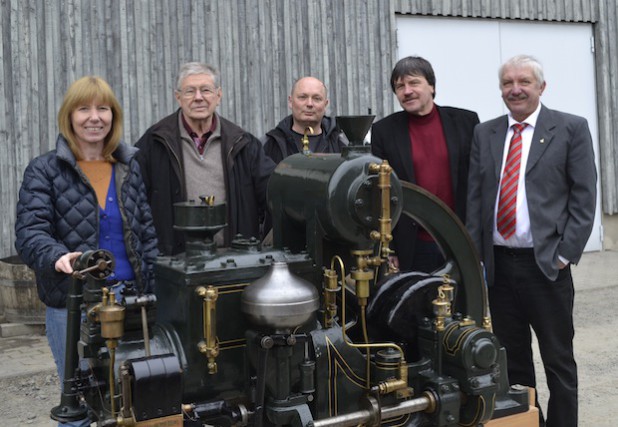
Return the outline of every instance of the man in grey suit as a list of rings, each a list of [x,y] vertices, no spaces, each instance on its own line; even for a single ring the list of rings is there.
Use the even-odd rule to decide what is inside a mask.
[[[541,64],[534,58],[523,54],[507,60],[499,69],[500,89],[510,113],[476,126],[471,150],[468,199],[467,227],[485,265],[489,289],[489,299],[494,331],[507,350],[509,383],[536,387],[531,342],[531,327],[536,334],[550,392],[546,424],[540,411],[541,425],[556,427],[577,426],[577,371],[573,351],[573,309],[574,291],[570,265],[579,261],[592,228],[596,201],[596,171],[591,137],[587,122],[584,118],[548,109],[539,102],[546,85]]]

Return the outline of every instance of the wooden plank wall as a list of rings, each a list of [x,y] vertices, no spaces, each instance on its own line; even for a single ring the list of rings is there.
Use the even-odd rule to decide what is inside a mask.
[[[32,158],[55,147],[57,131],[56,115],[66,88],[75,79],[88,74],[100,75],[110,83],[120,100],[125,112],[124,140],[134,143],[151,124],[178,108],[173,94],[178,66],[183,62],[194,60],[208,62],[221,69],[223,97],[220,113],[260,137],[288,114],[287,96],[294,80],[305,75],[313,75],[323,80],[328,87],[330,98],[329,114],[366,114],[369,109],[382,116],[393,111],[393,99],[388,82],[395,50],[394,13],[391,2],[370,0],[49,0],[0,0],[0,178],[2,187],[0,197],[0,258],[14,254],[14,211],[24,168]]]
[[[615,0],[599,0],[598,22],[595,26],[595,42],[598,110],[599,118],[600,164],[601,173],[599,177],[602,193],[602,209],[605,214],[618,214],[618,6]]]
[[[618,103],[615,95],[618,77],[617,48],[618,31],[615,0],[460,0],[437,1],[417,0],[0,0],[0,216],[0,258],[14,254],[14,211],[24,168],[32,158],[54,147],[57,132],[56,115],[65,90],[72,81],[86,74],[98,74],[110,82],[125,109],[125,140],[132,143],[153,123],[177,108],[172,92],[179,63],[191,60],[206,61],[220,68],[224,95],[219,112],[259,137],[288,113],[287,96],[292,82],[302,75],[314,75],[322,79],[329,89],[330,114],[366,114],[369,108],[379,118],[393,112],[393,100],[388,81],[396,56],[395,13],[469,17],[595,22],[602,173],[604,213],[618,213],[618,126],[613,125]]]
[[[489,18],[512,19],[523,19],[572,22],[595,22],[598,17],[598,1],[592,0],[452,0],[436,1],[414,0],[393,0],[396,12],[406,14],[430,15]],[[610,4],[612,0],[603,0]]]

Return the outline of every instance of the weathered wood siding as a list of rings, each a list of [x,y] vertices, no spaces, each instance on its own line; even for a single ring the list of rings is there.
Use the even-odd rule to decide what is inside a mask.
[[[595,40],[597,91],[599,123],[600,157],[600,178],[602,193],[602,211],[607,214],[618,214],[618,6],[615,0],[599,0],[598,15],[598,20],[595,26]]]
[[[439,1],[417,0],[34,0],[0,0],[0,216],[0,258],[14,253],[14,211],[24,168],[32,158],[53,148],[57,132],[56,115],[65,90],[73,80],[87,74],[100,75],[110,82],[125,110],[125,139],[132,144],[153,123],[177,108],[172,92],[179,63],[191,60],[206,61],[220,68],[224,93],[220,113],[260,137],[288,113],[287,96],[292,82],[302,75],[313,75],[324,80],[329,90],[331,114],[365,114],[370,108],[379,118],[393,112],[393,98],[387,83],[395,58],[395,13],[492,18],[595,22],[603,195],[603,208],[606,213],[618,213],[618,126],[613,125],[618,103],[616,96],[618,72],[617,49],[618,30],[615,0],[459,0]]]
[[[395,9],[397,13],[439,16],[475,17],[484,18],[519,19],[576,22],[595,22],[598,18],[598,1],[592,0],[451,0],[437,1],[415,0],[393,0]],[[609,3],[613,3],[613,0],[603,0]]]
[[[323,80],[329,89],[331,114],[366,114],[369,109],[383,115],[392,111],[393,100],[388,84],[395,48],[394,12],[390,2],[370,0],[318,0],[304,1],[270,0],[0,0],[0,138],[0,178],[2,187],[0,197],[0,258],[14,253],[14,213],[24,168],[32,158],[55,147],[57,131],[56,114],[68,85],[77,78],[90,74],[100,75],[110,83],[122,104],[125,114],[125,140],[134,143],[149,126],[178,107],[173,95],[177,69],[182,62],[196,60],[210,63],[220,68],[224,95],[219,112],[258,136],[275,126],[288,113],[287,96],[294,80],[305,75],[313,75]]]

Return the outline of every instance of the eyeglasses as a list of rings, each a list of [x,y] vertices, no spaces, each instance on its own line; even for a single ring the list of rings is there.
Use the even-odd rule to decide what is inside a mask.
[[[195,97],[198,91],[205,97],[210,96],[216,93],[216,88],[208,86],[204,86],[199,88],[191,87],[186,88],[180,91],[181,96],[187,99],[190,99]]]

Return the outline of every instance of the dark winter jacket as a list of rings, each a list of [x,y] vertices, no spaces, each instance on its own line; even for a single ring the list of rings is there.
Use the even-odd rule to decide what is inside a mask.
[[[67,252],[94,250],[98,248],[99,236],[99,206],[95,192],[84,173],[80,169],[75,158],[63,136],[59,134],[56,149],[33,159],[25,170],[17,207],[16,234],[15,246],[22,260],[35,272],[39,297],[46,306],[58,308],[65,307],[70,281],[69,275],[55,271],[55,262]],[[157,255],[157,243],[150,210],[146,201],[146,195],[138,164],[133,159],[136,149],[121,143],[112,156],[118,161],[114,164],[118,202],[123,220],[126,247],[130,262],[134,270],[138,287],[148,289],[154,284],[152,268]]]
[[[294,132],[292,130],[293,118],[290,114],[280,122],[277,127],[266,133],[262,140],[265,153],[277,164],[285,158],[300,151]],[[335,120],[325,116],[322,120],[321,124],[323,136],[317,148],[313,151],[317,153],[340,153],[343,147],[348,145],[348,141],[344,134],[337,128]]]
[[[276,165],[265,155],[259,140],[233,123],[217,115],[217,121],[220,128],[222,153],[222,163],[224,169],[228,225],[224,230],[224,245],[228,247],[234,235],[241,234],[245,237],[254,237],[261,238],[260,226],[266,212],[266,190],[269,177]],[[181,232],[173,229],[174,221],[174,203],[187,201],[184,174],[182,147],[179,124],[180,109],[152,126],[135,145],[140,149],[137,157],[140,163],[159,241],[159,248],[163,255],[172,255],[185,251],[184,237]],[[205,184],[204,195],[208,194],[208,188]]]

